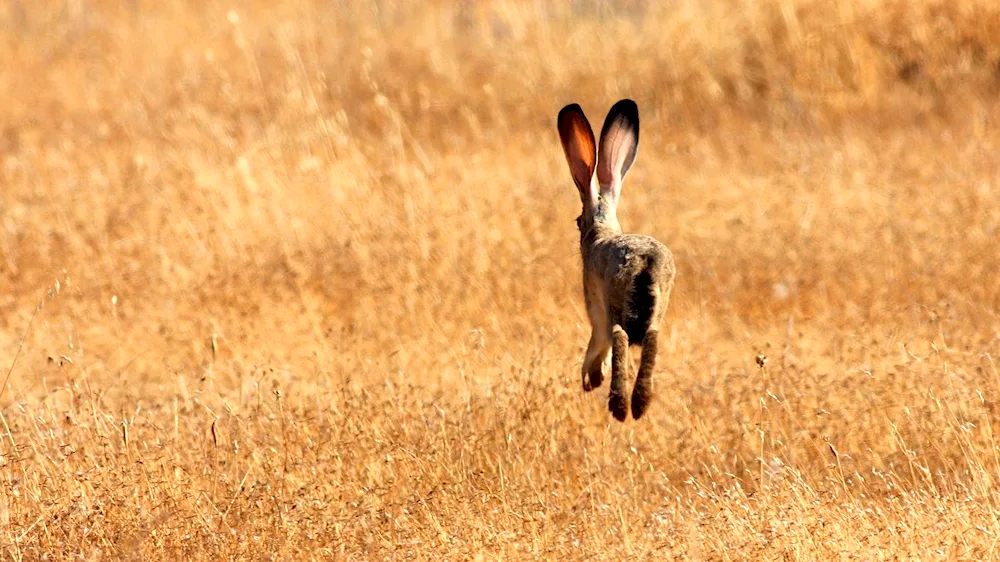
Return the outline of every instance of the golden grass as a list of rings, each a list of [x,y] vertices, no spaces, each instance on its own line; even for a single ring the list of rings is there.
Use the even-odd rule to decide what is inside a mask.
[[[5,559],[283,559],[986,559],[1000,557],[1000,453],[996,441],[1000,395],[1000,133],[1000,11],[991,1],[855,1],[579,2],[558,9],[539,2],[254,1],[234,3],[8,2],[0,14],[0,377],[14,365],[0,402],[0,551]],[[644,121],[639,157],[625,187],[621,219],[627,229],[656,235],[674,250],[679,270],[650,414],[621,425],[606,412],[607,386],[585,395],[577,376],[589,331],[580,294],[575,218],[580,208],[553,127],[560,106],[578,100],[598,124],[615,99],[636,98]]]

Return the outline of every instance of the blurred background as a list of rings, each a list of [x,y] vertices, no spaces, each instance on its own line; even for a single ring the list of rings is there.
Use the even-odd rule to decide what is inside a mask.
[[[461,553],[474,535],[500,551],[522,543],[545,552],[631,553],[664,544],[657,534],[692,525],[677,545],[731,545],[745,539],[736,520],[716,521],[716,535],[698,536],[705,501],[736,502],[725,490],[759,490],[783,473],[793,489],[774,503],[801,518],[809,506],[796,486],[855,494],[892,490],[975,489],[986,506],[996,469],[992,442],[1000,333],[1000,205],[997,120],[1000,85],[1000,7],[984,0],[712,0],[436,1],[344,0],[208,1],[3,0],[0,23],[0,374],[10,374],[0,401],[13,444],[6,453],[8,477],[40,470],[37,497],[105,496],[53,469],[66,444],[134,432],[105,449],[58,461],[114,482],[139,457],[166,480],[118,503],[195,514],[180,489],[212,490],[209,497],[248,506],[242,525],[292,533],[253,519],[251,484],[292,483],[327,510],[299,526],[335,524],[338,547],[380,549],[409,537]],[[609,425],[605,389],[583,394],[578,374],[589,331],[582,300],[576,218],[580,204],[558,141],[554,119],[561,106],[578,101],[598,129],[612,103],[624,96],[637,100],[643,124],[638,159],[626,183],[619,215],[625,230],[654,235],[674,250],[678,284],[667,315],[657,402],[641,424]],[[456,508],[483,492],[505,473],[505,508],[537,513],[532,539],[517,518]],[[25,495],[0,517],[24,526],[71,503],[41,508]],[[569,497],[537,496],[538,481],[594,499],[586,524]],[[882,532],[882,547],[911,548],[924,528]],[[199,535],[199,552],[232,553],[237,538]],[[652,529],[646,539],[595,530],[622,521]],[[434,489],[445,496],[418,516],[405,503]],[[405,463],[386,484],[386,446]],[[559,513],[591,533],[544,524]],[[995,528],[987,512],[952,515]],[[798,538],[817,548],[823,532],[807,528]],[[229,457],[209,473],[198,471],[221,450]],[[170,543],[140,533],[141,549]],[[307,452],[319,434],[326,457]],[[719,485],[692,493],[685,481]],[[272,505],[286,519],[288,497]],[[287,545],[315,544],[287,533]],[[235,514],[205,516],[229,525]],[[135,444],[157,442],[155,455]]]
[[[990,2],[681,1],[661,3],[582,0],[561,4],[495,1],[407,3],[386,1],[197,3],[8,0],[3,13],[2,204],[0,299],[4,359],[9,359],[35,304],[56,281],[72,289],[58,304],[74,318],[28,336],[62,354],[90,347],[96,360],[127,343],[146,350],[116,361],[178,358],[214,333],[239,353],[288,358],[324,347],[335,353],[352,336],[368,342],[363,357],[410,343],[443,345],[475,328],[518,343],[526,334],[580,322],[574,219],[579,205],[553,132],[555,114],[563,104],[578,101],[597,123],[618,97],[636,98],[643,115],[641,158],[626,190],[621,214],[626,228],[659,236],[673,247],[680,263],[675,318],[706,314],[747,322],[826,312],[860,320],[930,305],[959,289],[969,310],[996,310],[996,177],[992,127],[1000,78],[1000,23]],[[270,325],[294,336],[275,342]],[[265,333],[269,349],[253,351]]]

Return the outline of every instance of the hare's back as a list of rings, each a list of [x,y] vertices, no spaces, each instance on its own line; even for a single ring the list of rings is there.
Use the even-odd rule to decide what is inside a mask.
[[[652,266],[673,268],[673,256],[669,249],[657,239],[647,235],[635,234],[625,234],[614,239],[615,253],[619,258],[621,265],[625,265],[629,263],[648,263],[648,267]]]

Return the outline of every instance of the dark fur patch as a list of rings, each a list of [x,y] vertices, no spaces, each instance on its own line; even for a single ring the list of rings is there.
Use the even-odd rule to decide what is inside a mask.
[[[630,345],[641,345],[651,322],[652,311],[655,304],[654,282],[650,273],[650,268],[648,264],[640,274],[635,277],[632,287],[630,297],[631,302],[628,315],[625,319],[623,327],[626,332]]]

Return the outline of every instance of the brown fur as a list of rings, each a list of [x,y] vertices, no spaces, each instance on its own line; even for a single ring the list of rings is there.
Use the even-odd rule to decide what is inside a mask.
[[[673,257],[668,248],[651,236],[623,233],[615,213],[620,196],[622,183],[636,155],[639,129],[638,110],[632,100],[620,100],[610,111],[603,127],[599,146],[595,144],[592,130],[579,105],[571,104],[560,110],[558,128],[572,176],[580,192],[584,210],[578,220],[583,268],[584,296],[592,333],[582,367],[582,386],[587,392],[601,384],[609,351],[611,355],[611,381],[608,407],[615,418],[624,422],[629,407],[625,397],[625,379],[629,369],[629,345],[643,345],[641,363],[631,398],[632,415],[637,420],[645,413],[652,397],[652,373],[656,363],[659,326],[668,304],[676,273]],[[600,186],[593,186],[595,167]]]

